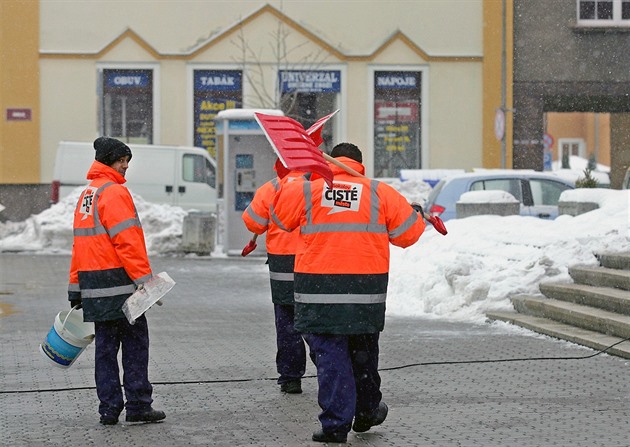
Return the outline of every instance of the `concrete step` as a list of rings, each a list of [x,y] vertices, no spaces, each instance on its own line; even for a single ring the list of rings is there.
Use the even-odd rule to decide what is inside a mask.
[[[622,270],[604,267],[590,267],[577,266],[569,268],[569,273],[570,275],[576,283],[600,287],[612,287],[625,290],[630,290],[630,270]]]
[[[607,287],[601,287],[579,284],[540,283],[539,288],[542,294],[549,298],[598,308],[625,315],[630,315],[630,291]]]
[[[575,326],[581,328],[621,338],[630,338],[630,316],[617,314],[613,312],[573,303],[537,296],[520,295],[510,298],[516,311],[523,314],[547,318],[563,323]]]
[[[602,254],[597,256],[600,262],[601,266],[614,269],[626,270],[630,270],[630,254]]]
[[[526,315],[515,312],[488,312],[487,317],[492,320],[504,321],[536,332],[572,342],[598,350],[602,350],[617,343],[620,343],[606,351],[609,354],[618,356],[624,358],[630,359],[630,341],[623,341],[624,338],[616,337],[554,321],[548,318]]]

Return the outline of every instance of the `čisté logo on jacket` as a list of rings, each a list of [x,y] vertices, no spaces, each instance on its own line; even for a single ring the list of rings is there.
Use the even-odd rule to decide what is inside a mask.
[[[93,215],[93,204],[94,198],[98,188],[90,186],[88,186],[84,192],[83,196],[81,200],[81,205],[79,211],[83,216],[81,220],[85,220],[89,216]]]
[[[322,197],[321,206],[324,208],[332,208],[327,215],[345,211],[358,211],[362,193],[363,185],[361,184],[346,182],[333,182],[333,187],[331,190],[326,184]]]

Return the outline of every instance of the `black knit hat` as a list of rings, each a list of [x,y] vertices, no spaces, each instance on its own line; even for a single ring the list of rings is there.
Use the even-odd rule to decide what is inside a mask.
[[[355,145],[351,143],[338,143],[332,150],[330,154],[331,157],[335,158],[343,156],[350,158],[362,164],[362,154],[359,148]]]
[[[107,165],[110,166],[122,157],[127,156],[131,159],[132,155],[130,148],[122,142],[116,139],[108,137],[99,137],[94,141],[93,145],[96,152],[95,156],[95,160]]]

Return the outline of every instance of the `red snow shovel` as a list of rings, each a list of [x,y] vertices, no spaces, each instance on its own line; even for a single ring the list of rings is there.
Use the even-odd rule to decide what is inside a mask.
[[[284,166],[290,170],[318,173],[331,188],[332,186],[333,175],[330,168],[312,137],[303,127],[300,123],[288,117],[268,115],[256,112],[255,117],[269,142]],[[324,124],[335,112],[319,120],[309,130],[321,145],[321,128]]]
[[[433,225],[434,229],[443,235],[447,235],[447,230],[445,226],[443,221],[437,216],[432,216],[425,213],[423,213],[423,217]]]
[[[428,214],[423,211],[420,205],[415,204],[411,204],[412,208],[417,212],[422,212],[423,217],[429,222],[430,222],[435,229],[440,233],[444,235],[447,235],[447,230],[442,220],[437,216],[433,216]]]
[[[256,240],[258,236],[257,234],[254,234],[252,238],[248,243],[243,249],[241,255],[241,256],[245,257],[246,256],[254,250],[257,248]]]
[[[332,187],[333,174],[323,157],[323,153],[317,148],[323,141],[321,134],[324,125],[338,110],[321,118],[306,131],[299,122],[287,117],[255,113],[255,117],[277,155],[276,168],[279,177],[283,178],[293,169],[307,172],[315,172],[324,178],[328,185]],[[259,235],[255,234],[242,251],[241,256],[246,256],[257,248],[256,240]]]

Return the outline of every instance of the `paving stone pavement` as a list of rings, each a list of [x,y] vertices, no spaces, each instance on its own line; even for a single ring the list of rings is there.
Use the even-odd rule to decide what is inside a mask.
[[[27,446],[317,446],[309,437],[319,427],[315,370],[309,363],[301,395],[283,395],[276,383],[274,322],[266,267],[262,258],[152,257],[154,272],[167,271],[177,284],[161,306],[148,310],[151,344],[150,377],[154,385],[154,407],[167,411],[166,421],[154,424],[132,424],[124,422],[108,427],[99,425],[93,377],[94,348],[91,344],[70,369],[54,368],[38,351],[58,312],[69,308],[65,297],[69,256],[14,254],[0,255],[0,446]],[[479,362],[474,361],[558,357],[587,357],[595,351],[496,322],[478,325],[425,319],[388,317],[381,339],[382,392],[391,410],[385,423],[362,434],[350,432],[346,446],[396,446],[533,446],[594,447],[630,446],[630,382],[629,361],[603,354],[588,359]]]

